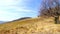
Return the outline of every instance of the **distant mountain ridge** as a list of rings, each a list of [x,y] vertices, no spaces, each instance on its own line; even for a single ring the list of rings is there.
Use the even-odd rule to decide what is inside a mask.
[[[30,17],[24,17],[14,20],[15,21],[27,19],[32,18]]]
[[[2,23],[4,23],[4,21],[0,21],[0,25]]]

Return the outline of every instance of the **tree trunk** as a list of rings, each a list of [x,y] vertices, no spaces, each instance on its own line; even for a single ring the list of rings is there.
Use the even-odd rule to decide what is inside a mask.
[[[56,16],[55,19],[55,24],[60,24],[59,20],[59,16]]]

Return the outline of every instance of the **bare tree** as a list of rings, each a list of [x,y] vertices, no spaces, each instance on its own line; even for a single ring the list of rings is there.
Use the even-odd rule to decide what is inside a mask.
[[[55,23],[58,24],[59,22],[60,10],[60,1],[59,3],[60,0],[43,0],[41,10],[38,12],[40,13],[39,16],[42,16],[53,17],[55,18]]]

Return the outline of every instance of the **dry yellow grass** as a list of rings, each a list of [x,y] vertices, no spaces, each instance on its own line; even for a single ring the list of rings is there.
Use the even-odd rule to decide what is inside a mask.
[[[60,30],[59,27],[60,29],[60,24],[54,24],[54,20],[53,22],[54,18],[50,17],[52,18],[43,18],[39,17],[41,18],[34,18],[22,20],[14,21],[3,24],[0,25],[0,34],[60,34]]]

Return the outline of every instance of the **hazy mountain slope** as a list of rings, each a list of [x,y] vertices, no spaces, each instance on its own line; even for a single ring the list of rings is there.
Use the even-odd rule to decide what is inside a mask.
[[[4,21],[0,21],[0,24],[4,23]]]
[[[60,32],[60,28],[59,30],[60,26],[59,24],[57,25],[58,24],[54,24],[54,20],[53,22],[54,18],[31,18],[32,19],[19,20],[21,21],[17,20],[19,21],[13,21],[9,23],[1,24],[0,27],[0,34],[44,34],[42,33],[47,34],[49,34],[47,33],[52,34]]]
[[[20,20],[18,21],[26,19],[30,19],[32,17],[22,17],[22,18],[14,20],[15,21],[17,21]]]

